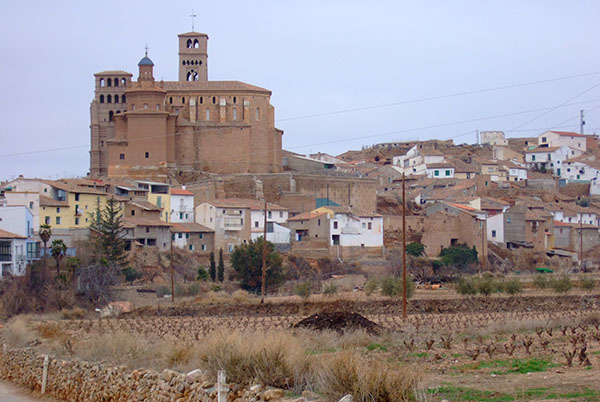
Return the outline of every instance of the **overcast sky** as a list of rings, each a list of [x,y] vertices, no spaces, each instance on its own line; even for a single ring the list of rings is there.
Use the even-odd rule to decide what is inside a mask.
[[[0,117],[0,181],[20,174],[39,177],[85,175],[89,167],[89,107],[94,88],[93,73],[105,70],[122,69],[137,74],[137,65],[147,41],[156,79],[177,80],[178,63],[177,34],[191,30],[191,9],[196,9],[195,29],[209,34],[209,80],[238,80],[270,89],[278,127],[284,130],[284,148],[301,153],[322,151],[335,154],[379,142],[454,138],[455,143],[475,143],[475,130],[504,130],[508,136],[534,136],[548,128],[579,131],[579,109],[586,109],[587,132],[600,131],[600,55],[597,44],[599,1],[360,1],[167,1],[96,1],[2,1],[0,32]],[[411,103],[402,102],[548,80],[542,83]],[[330,113],[351,109],[363,110],[341,113]]]

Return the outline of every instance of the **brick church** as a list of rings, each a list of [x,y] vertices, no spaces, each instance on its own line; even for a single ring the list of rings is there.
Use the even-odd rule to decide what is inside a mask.
[[[274,108],[270,103],[271,91],[238,81],[208,81],[207,50],[208,37],[205,33],[190,32],[179,35],[179,81],[156,81],[153,75],[153,63],[147,54],[138,62],[139,72],[137,81],[132,81],[132,74],[124,71],[106,71],[95,74],[95,96],[91,103],[91,135],[90,176],[165,178],[201,171],[216,173],[273,173],[282,171],[282,131],[274,127]]]

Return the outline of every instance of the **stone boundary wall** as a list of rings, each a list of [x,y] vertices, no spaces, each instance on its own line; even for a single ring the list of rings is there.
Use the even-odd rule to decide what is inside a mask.
[[[49,360],[46,393],[56,398],[67,401],[176,401],[213,401],[218,398],[214,383],[204,381],[200,371],[196,370],[185,375],[171,370],[165,370],[161,373],[150,370],[131,370],[123,366],[117,367],[77,360],[62,360],[49,356]],[[19,384],[41,393],[44,356],[30,348],[14,349],[4,344],[0,353],[0,377],[15,384]],[[244,392],[238,385],[239,397],[243,396]],[[238,400],[249,400],[244,397]]]

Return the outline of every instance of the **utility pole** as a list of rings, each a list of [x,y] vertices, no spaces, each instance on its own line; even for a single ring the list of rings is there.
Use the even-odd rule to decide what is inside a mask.
[[[407,311],[407,289],[406,260],[406,217],[405,182],[405,175],[403,172],[402,177],[402,234],[403,232],[402,241],[402,278],[403,284],[402,295],[403,293],[402,302],[402,319],[406,321]]]
[[[584,110],[580,110],[580,134],[584,135],[584,127],[585,123],[584,116]]]
[[[580,269],[584,268],[583,267],[583,230],[582,221],[583,213],[580,213],[580,248],[579,257]]]
[[[481,265],[481,270],[480,275],[484,270],[485,272],[486,265],[484,249],[485,249],[486,226],[484,220],[482,220],[481,223],[481,258],[482,256]]]
[[[170,258],[171,278],[171,288],[172,302],[174,302],[175,295],[174,286],[174,260],[173,256],[174,252],[173,247],[173,239],[174,235],[171,231],[170,251]]]
[[[263,245],[262,268],[261,292],[261,304],[264,303],[265,292],[266,272],[266,266],[267,244],[267,202],[265,198],[264,213],[264,217],[263,240]]]

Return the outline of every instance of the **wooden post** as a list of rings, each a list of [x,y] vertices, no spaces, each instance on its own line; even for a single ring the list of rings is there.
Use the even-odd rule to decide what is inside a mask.
[[[403,282],[402,297],[402,319],[406,321],[407,311],[407,289],[406,260],[406,220],[405,179],[405,175],[403,172],[402,179],[402,230],[403,234],[402,239],[402,278]]]
[[[42,382],[41,389],[41,394],[44,394],[46,390],[47,382],[49,359],[48,355],[44,355],[43,368]]]
[[[218,371],[217,382],[217,398],[218,396],[217,402],[227,402],[227,390],[225,385],[226,383],[226,376],[225,371],[221,370]]]
[[[263,245],[262,268],[261,292],[261,304],[264,303],[264,300],[266,288],[265,284],[266,280],[266,266],[267,244],[267,202],[265,198],[264,211],[264,217],[263,240]]]
[[[583,213],[580,213],[580,251],[579,256],[580,262],[579,260],[580,270],[584,269],[583,268],[583,230],[582,221]]]

